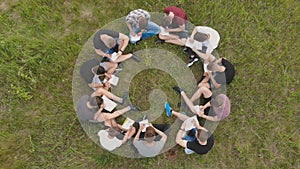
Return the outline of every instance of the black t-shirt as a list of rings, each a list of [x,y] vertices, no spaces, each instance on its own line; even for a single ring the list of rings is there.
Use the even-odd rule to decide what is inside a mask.
[[[210,151],[214,144],[214,140],[213,135],[209,133],[210,137],[208,138],[207,143],[206,145],[200,145],[197,139],[195,141],[191,142],[187,142],[187,148],[190,149],[196,153],[202,155],[208,153]]]
[[[119,38],[119,33],[111,30],[109,30],[102,29],[98,31],[94,36],[93,42],[95,50],[96,49],[98,49],[104,52],[107,52],[110,48],[107,47],[102,40],[101,41],[100,35],[105,34],[114,38]]]
[[[223,58],[222,57],[222,62],[221,60],[222,65],[226,68],[224,72],[216,72],[215,75],[214,79],[215,79],[217,83],[222,85],[231,83],[234,78],[235,74],[235,69],[233,65],[227,60]]]
[[[85,121],[86,120],[92,120],[94,117],[94,113],[98,111],[98,109],[90,109],[87,107],[87,103],[89,99],[89,96],[87,95],[83,95],[85,96],[82,96],[79,100],[77,104],[77,109],[76,107],[77,113],[79,120]]]

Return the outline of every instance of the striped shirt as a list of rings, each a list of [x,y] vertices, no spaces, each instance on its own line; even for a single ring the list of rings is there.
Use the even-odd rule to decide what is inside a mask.
[[[133,25],[131,26],[137,26],[138,24],[138,19],[139,17],[143,17],[147,19],[150,19],[150,15],[149,12],[146,11],[141,9],[136,9],[138,10],[134,10],[129,13],[126,17],[126,22],[130,23],[131,24]]]

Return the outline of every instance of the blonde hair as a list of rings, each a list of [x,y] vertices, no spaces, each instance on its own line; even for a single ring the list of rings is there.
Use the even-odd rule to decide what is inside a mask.
[[[107,40],[103,41],[106,46],[111,49],[112,48],[116,45],[115,39],[110,36],[107,35],[106,39]]]

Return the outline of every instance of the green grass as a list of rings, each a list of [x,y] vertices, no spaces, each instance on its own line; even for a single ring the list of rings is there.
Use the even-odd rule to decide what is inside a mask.
[[[0,92],[1,99],[0,113],[0,168],[188,168],[300,168],[299,139],[299,102],[300,98],[299,81],[299,60],[300,47],[299,43],[300,7],[299,2],[290,0],[282,1],[190,1],[150,1],[146,2],[138,1],[94,1],[90,0],[62,1],[40,0],[11,1],[5,0],[0,3]],[[153,12],[162,12],[167,5],[180,5],[187,12],[190,21],[195,25],[205,25],[215,28],[221,34],[221,39],[218,49],[219,56],[228,58],[236,67],[237,73],[235,79],[227,88],[227,93],[231,101],[232,113],[227,119],[221,122],[214,133],[215,139],[215,145],[211,152],[205,156],[191,155],[185,155],[182,148],[175,146],[177,157],[174,161],[168,159],[167,153],[162,154],[157,157],[148,159],[133,159],[121,157],[110,153],[103,150],[91,140],[83,130],[77,118],[72,100],[72,76],[75,63],[80,51],[87,40],[96,30],[118,18],[125,16],[131,10],[141,8]],[[145,84],[142,78],[136,77],[130,90],[135,91],[133,101],[145,109],[148,105],[147,98],[137,91],[149,90],[158,86],[162,79],[156,78],[154,83]],[[166,92],[169,100],[175,105],[178,98],[169,87],[175,82],[171,81],[159,87]],[[141,48],[154,47],[155,36],[138,46],[129,46],[128,50],[136,51]],[[186,57],[178,47],[171,45],[164,44],[157,47],[172,51],[184,59]],[[162,72],[149,71],[142,74],[149,78],[154,78],[157,73],[168,76]],[[201,74],[201,66],[198,62],[192,69],[196,77]],[[173,120],[164,118],[160,120]]]

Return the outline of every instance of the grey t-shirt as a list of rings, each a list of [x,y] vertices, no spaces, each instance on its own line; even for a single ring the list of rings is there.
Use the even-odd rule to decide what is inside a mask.
[[[134,140],[133,144],[137,149],[140,154],[145,157],[153,157],[159,154],[159,153],[163,148],[165,143],[162,139],[158,141],[154,141],[154,142],[153,146],[149,147],[148,145],[147,147],[147,142],[143,140],[135,141]]]
[[[89,99],[90,96],[86,95],[85,95],[83,96],[79,99],[79,100],[77,104],[76,111],[77,109],[77,113],[79,120],[85,121],[86,120],[92,120],[94,116],[94,113],[97,112],[97,109],[90,109],[87,107],[87,103]]]

